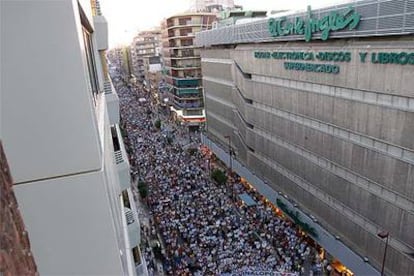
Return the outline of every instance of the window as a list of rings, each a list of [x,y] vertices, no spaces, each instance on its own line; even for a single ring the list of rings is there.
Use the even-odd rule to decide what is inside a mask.
[[[125,191],[122,191],[122,196],[124,207],[131,208],[131,207],[128,194],[127,190],[123,190]]]
[[[201,115],[203,114],[202,110],[185,110],[184,113],[185,116],[192,116]]]
[[[141,255],[138,247],[137,246],[132,249],[132,250],[135,266],[137,266],[141,264]]]
[[[116,151],[120,151],[121,149],[120,145],[117,131],[115,126],[111,126],[111,133],[114,149],[115,153]]]
[[[96,97],[96,96],[99,92],[98,80],[97,76],[96,67],[94,56],[93,46],[91,37],[91,33],[84,27],[82,29],[83,33],[83,37],[85,50],[86,58],[88,69],[88,76],[90,84],[90,87],[93,95],[94,101]]]

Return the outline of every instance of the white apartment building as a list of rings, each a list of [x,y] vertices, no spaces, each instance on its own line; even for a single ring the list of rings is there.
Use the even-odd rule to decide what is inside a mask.
[[[0,1],[1,39],[1,95],[0,138],[3,143],[14,181],[14,191],[29,234],[33,253],[40,275],[147,275],[146,266],[139,249],[140,237],[140,227],[131,189],[128,161],[119,128],[119,101],[106,70],[105,51],[108,47],[107,22],[100,12],[96,0],[24,1]]]
[[[232,8],[235,6],[234,1],[235,0],[191,0],[190,5],[190,10],[193,11],[206,11],[206,8],[210,6],[221,6],[226,9],[227,8]]]

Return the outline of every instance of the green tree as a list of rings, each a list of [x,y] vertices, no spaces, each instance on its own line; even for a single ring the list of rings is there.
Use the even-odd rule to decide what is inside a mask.
[[[226,175],[222,170],[218,169],[214,169],[211,174],[212,179],[216,181],[218,184],[223,185],[225,184],[227,180],[227,176]]]
[[[156,122],[155,120],[155,124],[154,124],[157,129],[160,129],[161,127],[161,121],[159,118]]]
[[[140,194],[140,195],[144,200],[148,195],[148,187],[147,183],[143,181],[139,181],[138,184],[138,190]]]

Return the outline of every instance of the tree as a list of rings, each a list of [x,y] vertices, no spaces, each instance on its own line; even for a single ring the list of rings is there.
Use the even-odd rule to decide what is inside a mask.
[[[159,118],[156,122],[155,120],[155,124],[154,124],[157,129],[160,129],[161,127],[161,121]]]
[[[211,174],[212,179],[216,181],[218,184],[223,185],[226,183],[227,179],[227,177],[223,170],[218,169],[214,169]]]
[[[140,194],[140,195],[144,200],[148,195],[148,187],[147,183],[143,181],[139,181],[138,184],[138,190]]]

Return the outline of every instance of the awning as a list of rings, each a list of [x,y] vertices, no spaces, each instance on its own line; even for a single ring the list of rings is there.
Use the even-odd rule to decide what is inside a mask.
[[[256,201],[250,197],[247,193],[242,193],[244,194],[239,195],[239,198],[248,206],[252,206],[256,205]]]

